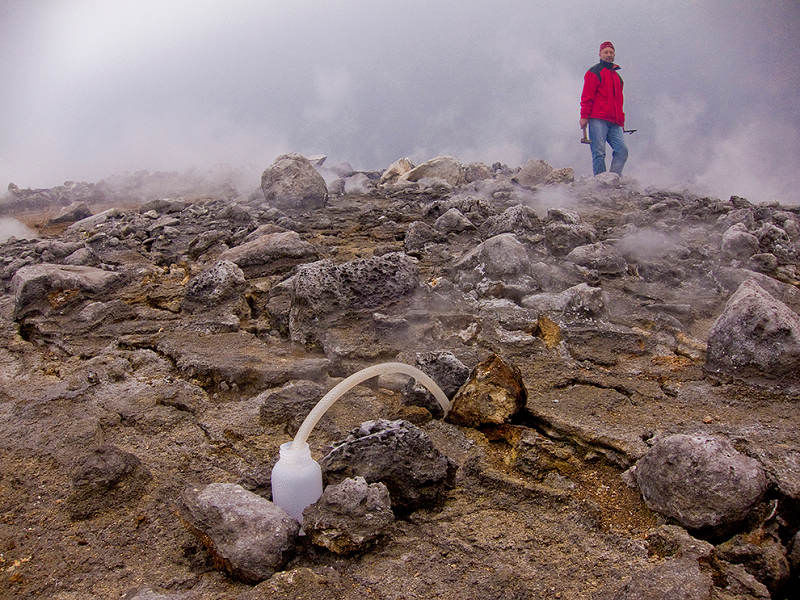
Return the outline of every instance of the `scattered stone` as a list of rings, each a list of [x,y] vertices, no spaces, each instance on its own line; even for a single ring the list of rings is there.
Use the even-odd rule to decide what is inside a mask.
[[[326,482],[333,485],[346,478],[360,476],[370,483],[384,482],[389,491],[393,511],[397,514],[407,513],[421,507],[437,505],[442,501],[447,490],[453,486],[456,467],[452,461],[437,450],[424,432],[409,422],[403,421],[374,420],[363,423],[344,440],[334,444],[331,450],[320,462]]]
[[[141,497],[151,476],[136,456],[110,445],[103,445],[77,461],[73,470],[72,488],[66,502],[70,515],[74,519],[87,519],[98,513],[135,502]]]
[[[535,212],[529,207],[522,205],[516,205],[506,209],[499,215],[495,215],[488,218],[481,226],[481,233],[486,237],[490,237],[505,233],[513,233],[520,236],[536,232],[541,230],[541,223]]]
[[[565,260],[569,261],[596,271],[602,275],[611,276],[624,274],[627,270],[627,264],[624,258],[616,253],[614,247],[602,242],[579,246],[573,249],[565,256]]]
[[[574,182],[574,170],[571,168],[563,168],[559,169],[556,169],[550,172],[544,179],[544,184],[548,185],[569,184]]]
[[[581,223],[569,223],[554,221],[546,225],[545,230],[545,238],[547,246],[554,255],[558,256],[565,255],[575,248],[594,242],[596,237],[594,229],[589,225]]]
[[[439,386],[448,398],[452,400],[457,391],[468,379],[470,371],[451,351],[433,351],[424,353],[417,353],[415,362],[417,367],[432,378]],[[444,414],[439,403],[425,387],[417,383],[413,379],[409,379],[403,389],[403,395],[407,405],[423,407],[438,418]]]
[[[474,427],[486,424],[500,424],[507,423],[526,406],[527,395],[520,371],[516,366],[506,363],[496,354],[479,364],[472,370],[469,379],[454,396],[451,409],[447,416],[448,421],[458,424]]]
[[[416,221],[411,223],[406,232],[404,239],[404,249],[409,253],[414,253],[418,254],[424,250],[426,245],[430,243],[443,241],[447,238],[424,222],[420,221]]]
[[[244,581],[253,583],[265,580],[282,567],[294,551],[294,546],[299,530],[299,524],[275,504],[235,484],[213,483],[202,487],[191,487],[184,491],[178,506],[178,513],[183,523],[203,544],[210,554],[216,568]]]
[[[243,294],[246,288],[246,280],[243,272],[235,263],[225,260],[220,260],[212,267],[204,271],[189,281],[186,287],[186,292],[182,304],[182,309],[192,312],[212,310],[227,302],[236,301],[243,301]]]
[[[742,565],[747,571],[763,584],[774,594],[779,593],[788,581],[790,574],[790,566],[786,556],[786,548],[771,535],[765,535],[761,529],[747,534],[738,534],[716,547],[715,552],[718,557],[730,563]]]
[[[259,411],[259,417],[261,422],[268,425],[283,425],[288,433],[294,434],[310,411],[327,391],[322,385],[309,380],[300,380],[287,383],[277,391],[270,391],[264,392],[257,397],[257,401],[261,404]]]
[[[456,233],[475,228],[471,221],[464,216],[457,208],[451,208],[437,219],[434,224],[436,229],[442,232],[447,233],[453,232]]]
[[[219,259],[236,263],[248,277],[261,277],[286,272],[298,265],[311,262],[318,258],[317,252],[313,246],[307,242],[303,241],[297,233],[293,231],[267,234],[253,240],[227,250],[220,255]]]
[[[383,173],[380,178],[379,183],[380,185],[394,183],[402,176],[403,176],[414,168],[413,163],[407,158],[400,158],[389,166]]]
[[[93,214],[86,203],[87,202],[75,202],[59,211],[57,215],[48,220],[49,225],[50,224],[73,223],[91,216]]]
[[[746,260],[754,254],[758,252],[759,244],[758,238],[748,232],[744,224],[738,223],[726,230],[722,237],[721,248],[723,255],[730,257]]]
[[[706,359],[706,369],[713,371],[720,371],[740,375],[759,374],[795,380],[800,379],[800,316],[783,303],[768,293],[753,280],[744,281],[730,298],[709,332]]]
[[[464,182],[464,167],[455,158],[447,156],[440,156],[429,160],[411,169],[403,174],[399,179],[412,182],[419,182],[424,179],[436,179],[441,180],[451,186],[456,186]]]
[[[523,274],[528,271],[529,263],[528,253],[524,245],[511,233],[505,233],[493,237],[480,244],[457,261],[454,266],[455,270],[475,272],[489,277],[501,279],[505,277]]]
[[[263,172],[261,180],[261,188],[267,203],[272,206],[283,209],[300,209],[305,210],[323,207],[328,199],[327,187],[323,178],[315,169],[309,160],[298,154],[285,154],[276,158],[272,165]]]
[[[673,518],[689,530],[723,529],[744,520],[766,491],[767,481],[762,467],[757,461],[737,452],[727,439],[702,435],[676,434],[657,441],[645,456],[637,462],[633,473],[646,504],[653,510]]]
[[[319,500],[303,511],[303,529],[315,545],[323,547],[337,554],[349,554],[363,550],[378,538],[394,520],[388,489],[383,483],[367,484],[364,477],[346,478],[338,484],[327,486]]]
[[[543,160],[530,159],[522,166],[515,178],[521,185],[528,187],[534,187],[540,184],[543,184],[553,171],[553,167]]]

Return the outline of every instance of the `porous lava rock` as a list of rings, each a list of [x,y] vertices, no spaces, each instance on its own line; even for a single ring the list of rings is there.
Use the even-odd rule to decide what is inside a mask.
[[[294,153],[278,156],[271,166],[264,171],[261,178],[261,187],[267,204],[282,209],[300,209],[304,210],[324,207],[328,197],[328,193],[324,178],[318,173],[310,161],[299,154]]]
[[[290,231],[267,234],[224,251],[218,259],[236,263],[248,277],[260,277],[288,271],[297,265],[314,261],[318,258],[317,250],[309,243],[301,239],[298,233]]]
[[[743,282],[729,300],[709,332],[705,369],[740,375],[765,375],[800,380],[800,316],[757,284],[753,279]]]
[[[653,510],[674,519],[689,530],[722,530],[743,520],[763,496],[767,488],[767,479],[762,466],[755,460],[736,451],[726,438],[697,434],[676,434],[658,440],[633,468],[633,474],[646,504]]]
[[[100,512],[134,502],[143,494],[151,475],[136,456],[111,445],[103,445],[77,460],[73,469],[71,491],[65,503],[72,519],[86,519]]]
[[[526,406],[527,394],[520,371],[515,365],[505,362],[496,354],[488,359],[478,364],[472,371],[468,380],[454,396],[451,409],[447,416],[448,421],[458,424],[474,427],[486,424],[500,424],[508,422]]]
[[[181,496],[177,507],[180,520],[206,547],[216,568],[244,581],[253,583],[265,580],[282,567],[294,551],[295,543],[300,528],[299,524],[277,505],[235,484],[225,483],[214,483],[204,486],[187,488]]]
[[[553,171],[553,167],[543,160],[530,159],[520,169],[515,178],[521,185],[528,187],[534,187],[545,182],[547,178]]]
[[[211,267],[202,272],[190,280],[187,285],[185,294],[182,304],[182,309],[192,312],[207,310],[212,310],[227,302],[234,302],[241,300],[246,287],[246,280],[243,272],[235,263],[225,260],[220,260]]]
[[[715,552],[716,556],[730,563],[743,565],[745,570],[766,586],[777,597],[790,578],[790,566],[787,556],[786,548],[773,536],[764,534],[763,529],[752,532],[736,535],[716,547]]]
[[[457,391],[469,379],[470,371],[451,351],[433,351],[416,354],[415,362],[417,367],[432,378],[442,390],[448,398],[452,400]],[[403,390],[404,400],[407,405],[424,407],[433,415],[439,418],[443,413],[442,408],[439,403],[425,387],[417,383],[413,379],[409,379]]]
[[[456,468],[455,464],[435,447],[425,432],[409,422],[402,420],[391,421],[381,419],[365,422],[351,432],[346,439],[333,445],[332,449],[320,462],[325,480],[330,484],[335,484],[346,478],[360,476],[370,483],[383,482],[388,489],[391,499],[392,508],[395,513],[404,514],[421,507],[437,505],[442,501],[447,490],[453,486]]]
[[[303,530],[315,545],[323,547],[337,554],[350,554],[364,549],[380,536],[388,525],[394,521],[388,489],[382,482],[369,484],[363,477],[346,478],[336,485],[327,486],[319,500],[303,511]]]

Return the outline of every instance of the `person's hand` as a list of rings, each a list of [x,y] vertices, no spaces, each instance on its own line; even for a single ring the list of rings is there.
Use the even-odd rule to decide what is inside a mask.
[[[588,119],[583,119],[583,118],[579,120],[580,126],[580,128],[583,129],[587,127],[588,123]]]

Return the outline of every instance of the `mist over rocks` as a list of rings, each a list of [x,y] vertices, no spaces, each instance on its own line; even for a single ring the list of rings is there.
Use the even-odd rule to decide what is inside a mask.
[[[312,189],[315,195],[268,201],[258,182],[199,173],[196,180],[172,174],[143,174],[16,197],[25,219],[39,237],[0,242],[0,504],[8,508],[0,548],[14,593],[29,597],[126,593],[134,580],[175,597],[254,597],[263,590],[301,598],[310,589],[361,600],[373,589],[398,589],[407,598],[506,597],[633,597],[651,592],[764,598],[768,588],[795,591],[800,442],[795,411],[800,385],[794,377],[793,330],[800,306],[798,209],[705,197],[684,189],[662,189],[610,174],[582,178],[533,158],[519,167],[441,157],[416,165],[402,158],[385,170],[368,171],[286,155],[287,172],[270,171],[275,190]],[[329,484],[360,476],[369,486],[382,481],[400,518],[384,528],[370,526],[360,483],[320,521],[330,540],[346,521],[359,556],[355,559],[291,536],[281,560],[260,562],[259,585],[244,584],[229,552],[203,542],[235,515],[233,495],[203,509],[203,529],[181,526],[174,504],[185,490],[238,482],[257,506],[269,501],[271,465],[314,404],[341,379],[368,365],[395,360],[419,365],[453,398],[470,395],[469,425],[446,421],[426,391],[404,376],[385,376],[351,390],[325,415],[309,438],[313,455],[324,460]],[[678,475],[661,497],[696,499],[676,517],[645,491],[671,478],[663,442],[676,436],[729,441],[729,447],[694,461],[702,476]],[[727,491],[704,526],[689,518],[711,493],[710,474],[724,471],[730,458],[754,477],[723,477]],[[504,390],[467,380],[494,356],[503,356]],[[94,480],[73,469],[93,456],[108,456]],[[657,542],[643,542],[667,517],[683,524]],[[628,488],[620,474],[633,465],[644,474],[639,486]],[[90,211],[67,212],[58,224],[50,219],[81,196]],[[89,482],[71,501],[66,491],[80,479]],[[227,540],[256,541],[246,526]],[[675,465],[698,455],[675,450]]]

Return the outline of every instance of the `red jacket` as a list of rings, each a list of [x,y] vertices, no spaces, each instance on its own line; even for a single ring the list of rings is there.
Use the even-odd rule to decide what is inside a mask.
[[[602,119],[624,127],[623,96],[623,82],[617,71],[620,67],[618,65],[601,61],[589,69],[584,76],[584,84],[581,99],[581,109],[580,118],[585,119]]]

